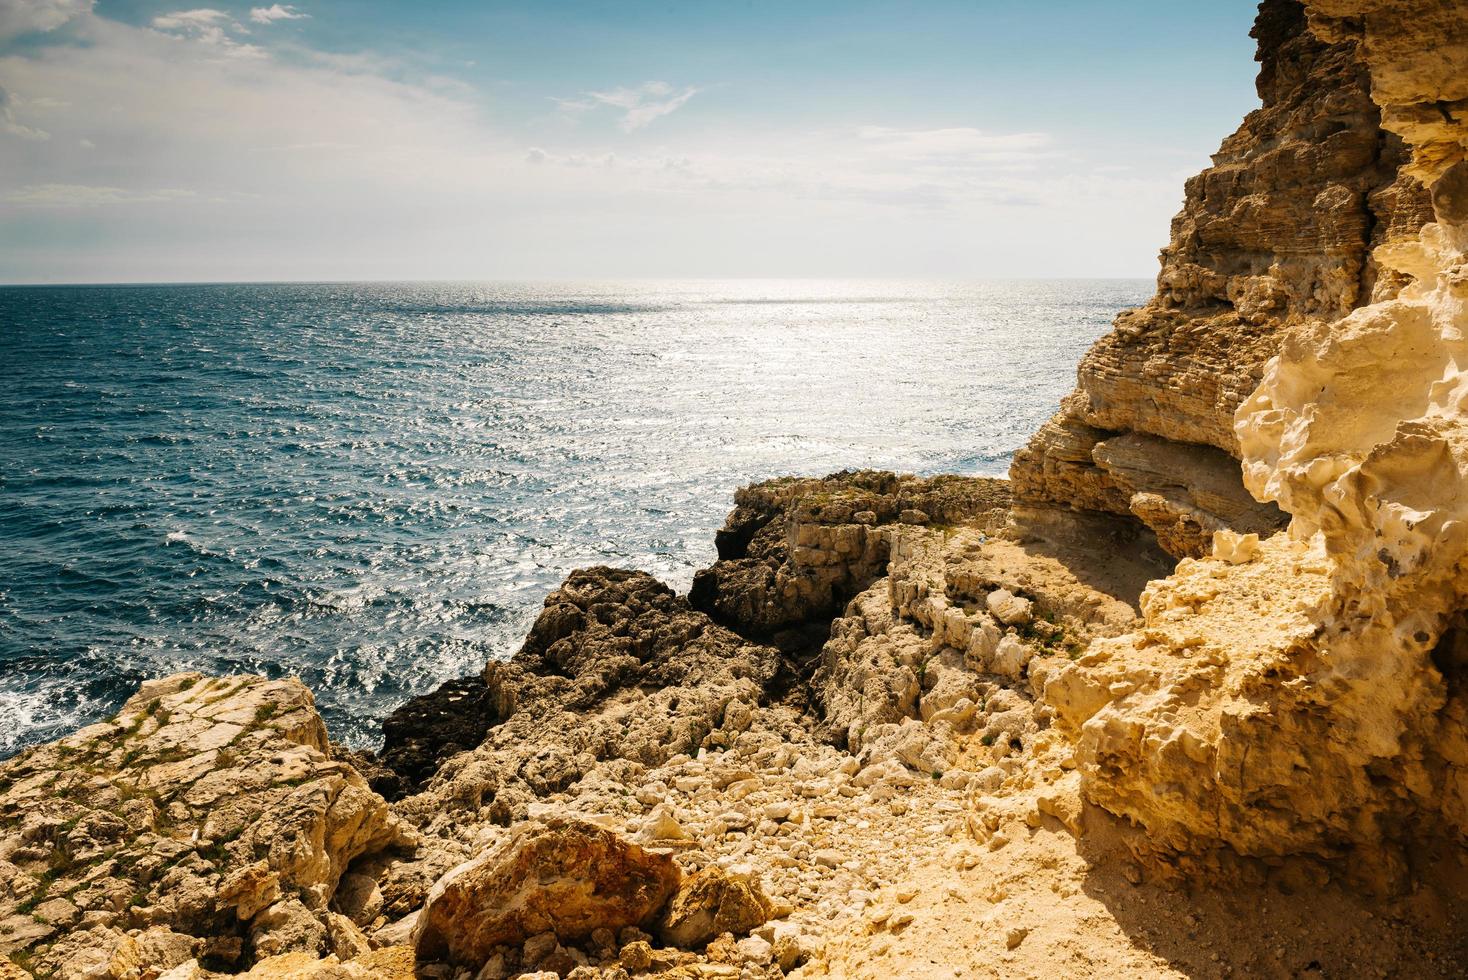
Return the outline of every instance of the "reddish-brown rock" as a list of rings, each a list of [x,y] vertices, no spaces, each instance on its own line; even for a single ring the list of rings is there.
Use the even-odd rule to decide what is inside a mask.
[[[501,946],[518,946],[530,937],[550,932],[566,943],[584,940],[597,930],[650,925],[676,890],[683,876],[669,853],[648,850],[592,824],[571,818],[527,823],[495,847],[450,872],[435,885],[419,918],[414,940],[421,960],[448,960],[477,969]]]

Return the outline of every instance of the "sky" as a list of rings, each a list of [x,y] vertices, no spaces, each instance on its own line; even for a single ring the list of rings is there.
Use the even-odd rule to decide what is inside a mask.
[[[987,278],[1153,276],[1183,184],[1255,106],[1251,0],[778,0],[442,0],[314,0],[193,6],[147,0],[0,0],[0,282],[112,282],[782,277]]]

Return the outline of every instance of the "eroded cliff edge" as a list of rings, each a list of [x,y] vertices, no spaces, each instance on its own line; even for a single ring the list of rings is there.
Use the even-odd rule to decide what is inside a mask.
[[[1152,304],[1124,315],[1081,365],[1078,391],[1016,461],[1012,481],[867,473],[772,481],[740,490],[710,567],[685,598],[638,571],[582,569],[553,593],[518,654],[403,708],[377,758],[329,746],[306,689],[292,681],[183,675],[147,683],[116,717],[0,766],[0,975],[106,978],[597,977],[1462,975],[1468,962],[1463,622],[1468,480],[1459,367],[1468,312],[1468,11],[1463,3],[1266,0],[1257,24],[1262,105],[1188,189]]]
[[[1143,524],[1174,557],[1206,555],[1215,529],[1268,534],[1284,525],[1285,517],[1272,503],[1255,501],[1240,482],[1234,413],[1259,382],[1287,332],[1301,324],[1331,322],[1362,305],[1394,295],[1406,279],[1374,258],[1376,247],[1411,236],[1433,217],[1430,202],[1402,136],[1383,127],[1360,34],[1312,31],[1301,3],[1263,3],[1254,31],[1261,68],[1256,84],[1262,103],[1221,145],[1209,169],[1189,180],[1162,259],[1157,295],[1144,307],[1124,313],[1080,363],[1077,390],[1017,456],[1011,469],[1018,519],[1030,534],[1064,538],[1106,516],[1113,527]]]
[[[1463,663],[1458,625],[1466,596],[1461,493],[1465,484],[1460,355],[1468,298],[1468,163],[1464,163],[1463,70],[1468,64],[1468,18],[1459,4],[1305,3],[1309,33],[1362,65],[1383,122],[1411,148],[1396,180],[1421,180],[1430,190],[1435,219],[1411,235],[1403,224],[1372,253],[1377,283],[1371,299],[1334,320],[1304,315],[1283,331],[1254,391],[1234,410],[1233,433],[1247,490],[1291,516],[1288,530],[1264,539],[1215,534],[1210,557],[1182,562],[1173,577],[1150,584],[1142,600],[1145,628],[1099,644],[1041,681],[1061,723],[1074,733],[1087,797],[1147,828],[1152,844],[1206,865],[1241,855],[1276,859],[1303,854],[1340,858],[1379,888],[1399,887],[1409,870],[1401,843],[1433,838],[1461,848],[1465,828]]]

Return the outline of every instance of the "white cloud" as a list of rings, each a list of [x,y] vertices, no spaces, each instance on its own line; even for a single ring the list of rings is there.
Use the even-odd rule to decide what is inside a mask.
[[[191,10],[177,11],[155,17],[152,21],[153,28],[168,31],[201,31],[213,25],[230,21],[230,15],[220,10],[207,8],[200,8]]]
[[[248,33],[247,29],[233,19],[231,15],[221,10],[210,8],[198,8],[173,12],[155,17],[151,23],[153,28],[169,37],[189,39],[235,56],[254,57],[264,57],[264,51],[256,46],[237,42],[229,31]]]
[[[1032,161],[1051,154],[1053,142],[1048,134],[1034,132],[1007,134],[995,134],[968,127],[958,127],[924,130],[906,130],[877,126],[867,126],[858,128],[858,136],[877,151],[895,158],[912,161],[980,162],[990,164],[999,161]]]
[[[297,50],[288,64],[261,50],[256,58],[222,58],[209,29],[233,30],[229,16],[210,7],[166,13],[140,29],[91,15],[78,23],[78,42],[0,56],[0,200],[33,208],[93,208],[122,204],[148,204],[147,215],[162,222],[174,205],[233,207],[243,200],[262,200],[297,214],[353,197],[360,202],[399,193],[410,196],[414,185],[454,187],[492,183],[493,135],[475,124],[476,107],[429,89],[392,81],[375,72],[373,59],[318,59]],[[5,133],[41,138],[30,117],[44,103],[46,127],[56,138],[46,152],[21,152]]]
[[[95,0],[0,0],[0,42],[25,34],[51,32],[76,18],[91,11]]]
[[[635,88],[623,87],[602,91],[587,92],[575,99],[553,99],[562,110],[574,113],[585,112],[598,107],[609,107],[623,111],[620,125],[623,130],[629,132],[645,127],[656,119],[674,112],[690,100],[700,90],[691,87],[678,91],[664,81],[649,81]]]
[[[255,7],[250,10],[250,19],[257,24],[268,25],[276,21],[306,19],[309,15],[301,12],[291,5],[283,5],[276,3],[269,7]]]
[[[979,206],[1005,207],[1034,206],[1047,200],[1046,185],[1055,179],[1055,164],[1067,161],[1050,136],[1040,133],[998,134],[967,128],[917,130],[869,126],[850,130],[808,134],[796,139],[784,135],[686,152],[626,156],[616,163],[629,180],[673,194],[770,194],[805,200],[861,202],[881,207],[934,211]],[[581,150],[561,154],[536,146],[526,156],[527,162],[580,169],[604,162],[605,155]]]
[[[36,141],[44,141],[50,139],[50,134],[43,130],[21,124],[15,117],[14,112],[15,98],[3,88],[0,88],[0,132],[15,136],[21,139]]]

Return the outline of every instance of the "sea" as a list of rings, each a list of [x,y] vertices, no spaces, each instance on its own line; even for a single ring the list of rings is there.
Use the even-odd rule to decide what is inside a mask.
[[[775,476],[871,467],[924,474],[1004,475],[1012,456],[1073,386],[1077,361],[1119,310],[1146,301],[1150,280],[934,282],[742,280],[543,283],[473,282],[0,287],[0,758],[114,712],[141,680],[182,670],[298,676],[313,690],[333,738],[364,748],[377,744],[379,720],[407,698],[515,652],[548,592],[575,568],[603,564],[647,570],[681,591],[714,556],[713,539],[740,485]]]

